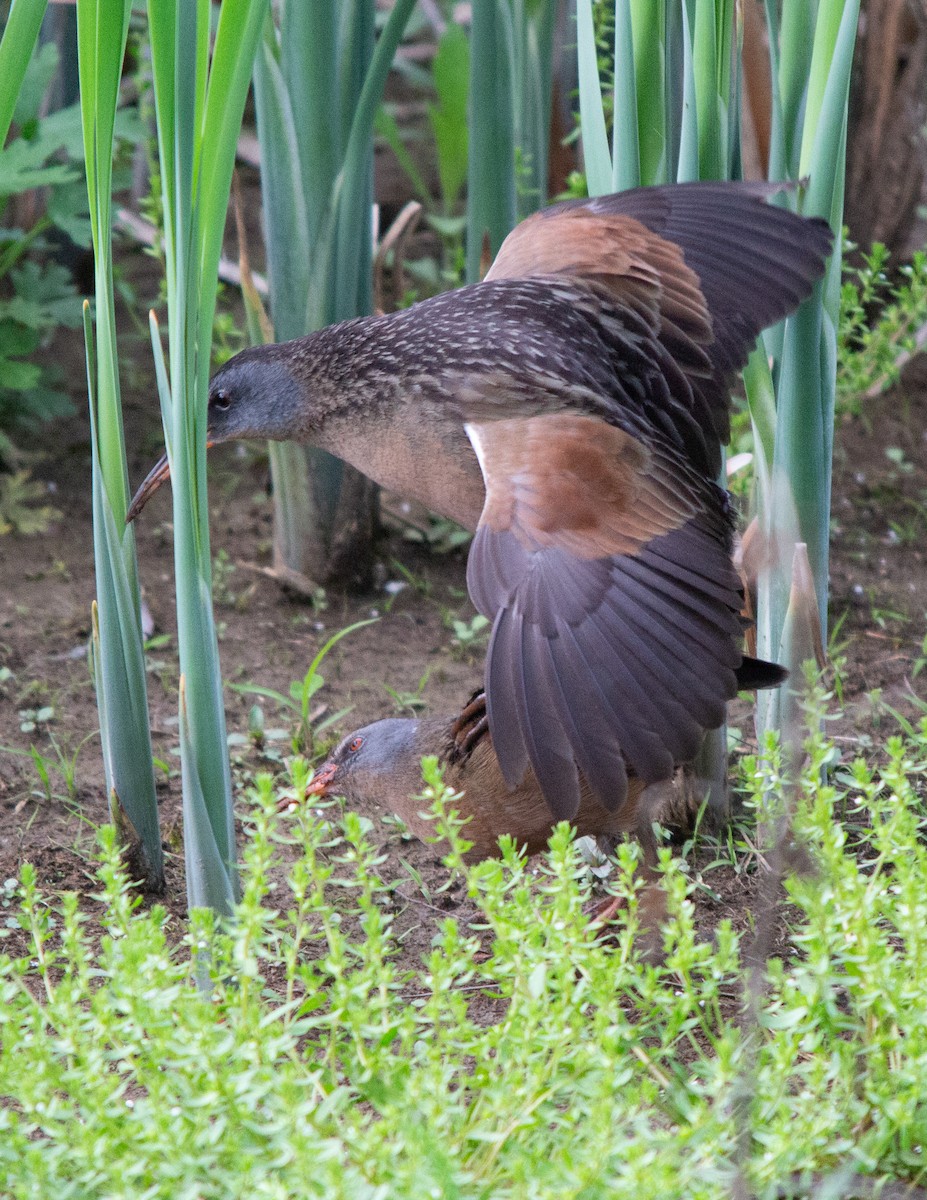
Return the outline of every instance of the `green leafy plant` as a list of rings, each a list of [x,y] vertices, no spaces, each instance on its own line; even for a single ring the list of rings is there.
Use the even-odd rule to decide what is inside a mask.
[[[772,84],[772,133],[769,178],[807,179],[799,211],[828,219],[836,242],[824,278],[810,297],[782,328],[763,335],[763,352],[755,352],[743,376],[755,431],[758,518],[762,535],[768,546],[803,542],[806,552],[796,543],[794,553],[760,571],[758,580],[757,647],[760,656],[782,661],[799,679],[807,636],[799,631],[799,577],[804,577],[803,596],[816,601],[820,638],[826,644],[830,513],[836,378],[836,340],[839,321],[847,106],[860,0],[822,0],[814,14],[801,5],[784,5],[780,26],[776,4],[767,3]],[[785,727],[797,719],[794,690],[782,689],[758,699],[759,729]],[[784,512],[794,504],[795,527],[790,530]],[[820,363],[820,370],[808,372],[809,362]],[[807,574],[802,564],[807,553]]]
[[[213,38],[208,0],[173,4],[150,0],[148,10],[165,233],[169,335],[169,366],[165,359],[157,324],[152,319],[152,340],[166,446],[171,466],[180,677],[180,737],[183,785],[186,879],[190,906],[207,905],[230,916],[238,893],[230,774],[216,632],[211,602],[211,563],[206,482],[206,409],[218,267],[237,139],[265,8],[259,0],[224,0]]]
[[[91,437],[94,556],[97,596],[92,607],[91,663],[96,690],[106,788],[112,814],[129,841],[140,843],[134,854],[141,874],[152,891],[163,890],[164,872],[149,724],[137,562],[133,529],[126,525],[128,490],[116,337],[111,231],[112,213],[114,131],[131,5],[125,0],[81,0],[77,14],[82,127],[87,168],[87,188],[94,255],[96,323],[91,322],[89,303],[83,306]]]
[[[470,65],[469,41],[463,28],[451,20],[441,35],[424,85],[434,92],[434,100],[428,103],[427,114],[434,145],[440,191],[440,212],[445,220],[451,218],[457,207],[467,175],[468,151],[468,80]],[[403,135],[388,103],[384,102],[377,115],[376,130],[388,142],[420,201],[429,209],[434,207],[432,195],[414,160],[406,148]],[[463,226],[443,224],[440,219],[433,223],[440,230],[460,232]]]
[[[59,65],[57,47],[47,42],[28,62],[21,89],[10,114],[17,134],[0,152],[0,426],[0,457],[11,455],[11,442],[34,433],[42,422],[72,411],[71,403],[60,386],[62,375],[52,356],[39,355],[56,329],[81,327],[80,302],[70,271],[56,257],[63,237],[79,249],[89,249],[91,232],[84,175],[84,152],[81,137],[81,114],[78,104],[40,116],[44,94]],[[118,144],[138,136],[138,125],[129,111],[121,114],[116,125]],[[40,189],[42,204],[27,203]]]
[[[53,45],[46,45],[40,54],[28,58],[30,46],[21,43],[29,64],[23,68],[21,91],[8,96],[9,106],[3,132],[15,117],[18,134],[0,153],[0,213],[4,216],[0,239],[0,394],[0,453],[8,457],[11,451],[10,435],[33,433],[39,422],[72,410],[65,394],[54,386],[61,379],[53,364],[37,362],[32,356],[59,325],[79,326],[80,317],[76,291],[68,271],[58,264],[24,256],[49,250],[47,235],[56,227],[80,234],[73,221],[79,211],[86,212],[86,203],[74,205],[74,184],[80,184],[80,125],[74,108],[37,119],[44,90],[57,66],[57,53]],[[46,209],[27,229],[16,223],[15,199],[22,199],[39,187],[51,188]],[[17,206],[26,220],[27,206]]]
[[[319,667],[332,649],[346,635],[375,622],[375,618],[354,623],[339,630],[323,644],[313,659],[308,670],[302,680],[293,681],[288,696],[273,689],[253,684],[231,684],[232,689],[243,694],[262,696],[271,699],[297,715],[298,723],[292,741],[294,753],[313,755],[316,741],[320,734],[343,718],[351,709],[346,708],[317,720],[313,715],[311,703],[325,682],[319,671]]]
[[[422,674],[414,690],[398,688],[394,688],[387,684],[383,684],[384,688],[394,702],[399,712],[408,712],[414,714],[428,707],[424,695],[424,690],[429,680],[433,669],[430,665]]]
[[[5,144],[17,102],[44,16],[47,0],[23,0],[12,7],[8,14],[0,41],[0,76],[5,81],[0,97],[0,147]]]
[[[468,98],[470,63],[469,40],[463,28],[451,20],[441,35],[424,86],[434,93],[434,100],[428,103],[427,115],[434,148],[440,193],[436,201],[408,149],[390,105],[385,100],[377,115],[376,130],[387,142],[425,210],[425,222],[441,236],[443,249],[440,262],[428,257],[405,264],[412,278],[430,292],[437,292],[443,287],[460,283],[463,258],[463,235],[467,218],[459,211],[461,195],[468,174]]]
[[[279,25],[268,16],[253,75],[260,146],[273,337],[280,341],[371,311],[373,127],[389,68],[415,0],[396,0],[375,45],[373,1],[363,0],[346,8],[330,0],[307,4],[290,0],[279,6]],[[274,498],[274,565],[280,576],[307,592],[333,578],[363,577],[372,535],[375,491],[365,477],[326,453],[289,443],[270,443],[270,458]]]
[[[31,478],[28,471],[21,470],[6,474],[0,474],[0,536],[12,532],[24,535],[43,533],[61,514],[55,507],[44,502],[49,492],[44,484]]]
[[[466,275],[469,283],[479,279],[485,236],[488,240],[490,253],[494,255],[515,223],[546,203],[548,150],[552,89],[552,47],[557,4],[550,0],[488,0],[473,7],[470,54],[470,103]]]
[[[462,658],[466,658],[476,650],[486,648],[491,630],[489,619],[478,613],[469,620],[464,620],[447,613],[445,617],[445,625],[452,630],[451,648],[454,654]]]
[[[800,309],[777,329],[766,332],[743,373],[754,436],[754,461],[759,537],[773,549],[758,579],[757,650],[761,657],[783,662],[799,679],[815,610],[822,641],[826,641],[827,569],[833,425],[836,390],[836,332],[839,308],[840,250],[848,89],[860,0],[823,0],[815,6],[789,1],[781,6],[769,0],[765,7],[769,34],[772,132],[768,173],[771,180],[808,179],[807,189],[788,192],[781,201],[828,220],[838,239],[824,280]],[[680,5],[644,0],[614,0],[613,116],[609,143],[592,0],[578,0],[577,19],[580,113],[586,176],[591,194],[676,180],[737,178],[740,174],[740,55],[743,14],[732,0],[698,0]],[[759,694],[758,717],[760,729],[778,728],[795,719],[795,694],[787,688]],[[724,773],[724,735],[708,737],[701,771],[720,787]]]
[[[902,266],[894,280],[888,277],[889,253],[883,245],[876,243],[864,257],[863,267],[845,269],[841,291],[837,373],[837,407],[842,411],[865,416],[864,403],[897,382],[902,367],[922,346],[927,333],[927,256],[922,251],[915,254],[910,263]]]
[[[57,798],[62,798],[72,804],[78,800],[78,792],[76,772],[78,758],[83,746],[95,735],[91,734],[82,740],[71,754],[66,753],[48,727],[55,713],[50,706],[39,710],[21,712],[21,731],[33,732],[40,727],[48,730],[48,739],[54,756],[45,754],[33,743],[28,751],[9,746],[0,748],[4,753],[30,758],[41,785],[41,791],[34,793],[49,802]],[[64,786],[64,793],[56,792],[53,776],[59,777]]]
[[[539,1200],[734,1196],[869,1195],[921,1186],[927,1109],[925,1104],[927,849],[923,836],[927,718],[888,742],[879,766],[860,758],[842,765],[834,782],[823,785],[821,766],[837,753],[820,731],[820,695],[812,698],[807,764],[793,781],[784,779],[775,755],[746,762],[744,780],[751,803],[765,813],[792,808],[791,837],[806,847],[805,865],[786,879],[791,904],[754,913],[756,924],[787,915],[778,956],[766,962],[748,1009],[743,1000],[758,937],[721,921],[709,941],[696,929],[692,880],[678,862],[662,858],[668,911],[659,963],[639,955],[640,883],[633,846],[623,846],[609,882],[624,903],[609,938],[594,937],[583,911],[590,879],[567,825],[557,826],[548,854],[529,865],[507,841],[500,859],[469,868],[461,858],[467,842],[435,762],[426,760],[420,802],[452,845],[447,861],[465,882],[477,923],[436,917],[433,945],[407,970],[399,962],[395,898],[363,818],[301,801],[309,772],[302,762],[279,795],[265,776],[253,788],[234,931],[200,909],[180,942],[161,906],[142,907],[121,866],[114,832],[102,830],[98,873],[105,936],[94,937],[73,894],[57,901],[40,890],[33,867],[0,885],[0,938],[16,950],[1,957],[0,1174],[10,1195],[79,1193],[90,1200],[135,1188],[154,1198],[175,1198],[192,1178],[216,1196],[274,1192],[333,1200],[430,1195],[514,1199],[529,1193]],[[301,848],[284,882],[271,874],[284,841]],[[212,962],[208,993],[189,986],[206,949]],[[276,806],[289,798],[297,807],[282,831]]]

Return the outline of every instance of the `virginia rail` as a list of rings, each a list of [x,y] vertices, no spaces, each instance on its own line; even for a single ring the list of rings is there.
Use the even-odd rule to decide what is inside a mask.
[[[437,755],[445,783],[461,796],[453,804],[466,823],[461,833],[472,845],[465,858],[474,863],[499,854],[498,839],[507,833],[530,855],[545,849],[554,821],[531,767],[513,790],[505,782],[489,734],[484,692],[477,693],[457,716],[445,715],[422,718],[387,718],[358,729],[345,737],[315,774],[306,796],[343,796],[351,807],[372,801],[381,809],[399,815],[414,835],[423,840],[435,837],[435,823],[422,815],[422,802],[416,798],[422,790],[421,758],[426,755]],[[626,802],[618,811],[605,809],[580,775],[580,803],[571,820],[579,836],[613,837],[636,832],[645,850],[645,866],[651,870],[657,865],[652,821],[684,833],[693,828],[700,803],[683,769],[673,779],[645,789],[644,782],[630,775]]]
[[[628,769],[645,784],[672,778],[676,764],[692,760],[705,730],[719,726],[738,686],[773,686],[784,677],[780,668],[741,657],[741,583],[731,561],[733,520],[728,495],[715,483],[729,429],[730,390],[760,331],[795,310],[821,275],[833,241],[827,224],[766,203],[779,185],[694,182],[558,204],[525,220],[506,239],[485,280],[388,315],[351,320],[286,343],[245,349],[218,370],[209,387],[207,438],[212,444],[236,438],[296,439],[330,450],[385,485],[476,531],[466,573],[473,604],[494,622],[485,671],[489,724],[502,775],[510,788],[518,787],[529,763],[555,819],[574,818],[580,806],[579,772],[605,809],[619,812],[628,795]],[[142,485],[129,511],[133,517],[170,470],[163,458]]]

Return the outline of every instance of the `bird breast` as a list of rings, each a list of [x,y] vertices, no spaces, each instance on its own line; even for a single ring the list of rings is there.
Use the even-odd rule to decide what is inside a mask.
[[[348,462],[383,487],[405,498],[418,501],[432,511],[450,519],[470,530],[475,530],[483,507],[485,492],[479,464],[459,418],[429,399],[406,392],[376,414],[329,419],[322,437],[315,442]]]

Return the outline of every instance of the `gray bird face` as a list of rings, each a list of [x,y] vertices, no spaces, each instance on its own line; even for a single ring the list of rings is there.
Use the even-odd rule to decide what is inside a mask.
[[[280,356],[280,347],[272,345],[245,349],[217,371],[210,384],[208,397],[207,444],[211,445],[235,439],[257,438],[275,440],[300,439],[308,436],[312,428],[312,416],[306,394]],[[127,513],[127,521],[133,521],[150,497],[171,476],[166,454],[156,464],[137,491]]]
[[[207,438],[213,444],[235,439],[257,438],[273,440],[299,439],[304,434],[307,424],[306,399],[303,391],[284,362],[272,354],[276,347],[256,347],[242,351],[219,369],[210,382],[208,399]]]
[[[418,744],[420,721],[390,717],[359,729],[350,734],[336,747],[328,761],[319,767],[306,794],[324,797],[332,795],[344,796],[349,803],[372,801],[389,810],[401,811],[408,806],[408,798],[421,789],[421,748]]]

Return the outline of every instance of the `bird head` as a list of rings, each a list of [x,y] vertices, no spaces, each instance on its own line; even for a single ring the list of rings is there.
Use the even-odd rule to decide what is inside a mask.
[[[278,345],[246,348],[218,369],[209,384],[206,439],[209,447],[230,440],[256,438],[274,440],[299,439],[307,433],[305,392]],[[133,521],[151,496],[170,476],[169,458],[165,454],[155,465],[135,494],[127,514],[127,521]]]
[[[282,440],[299,437],[301,433],[300,412],[304,407],[304,390],[281,355],[277,345],[246,348],[218,369],[209,384],[207,418],[207,440],[213,445],[235,439],[258,438],[272,440]]]
[[[343,796],[349,804],[371,800],[388,811],[398,812],[404,816],[412,803],[410,798],[421,791],[421,756],[429,751],[423,743],[421,721],[391,717],[356,730],[341,741],[329,758],[317,771],[307,790],[307,796],[327,797],[334,795]]]

